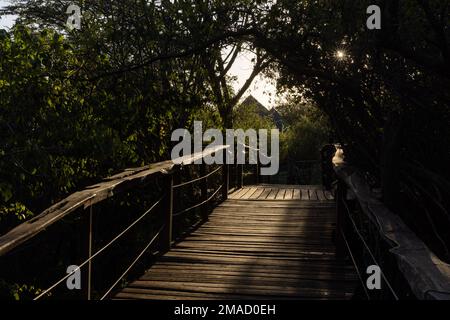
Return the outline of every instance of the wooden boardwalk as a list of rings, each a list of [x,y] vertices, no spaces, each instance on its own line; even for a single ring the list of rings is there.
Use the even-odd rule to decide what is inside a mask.
[[[114,297],[118,299],[184,299],[188,300],[207,299],[350,299],[358,281],[353,267],[337,261],[332,237],[335,226],[335,209],[331,194],[323,191],[321,187],[310,186],[258,185],[244,188],[232,193],[229,199],[214,210],[208,221],[163,256],[139,279],[129,284]]]

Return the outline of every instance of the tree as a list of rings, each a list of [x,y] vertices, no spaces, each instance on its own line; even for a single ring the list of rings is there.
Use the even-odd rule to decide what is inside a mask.
[[[243,50],[243,45],[240,41],[232,46],[224,58],[223,49],[220,45],[214,44],[211,48],[207,49],[203,59],[211,84],[215,105],[217,106],[222,119],[222,124],[223,128],[233,128],[233,110],[237,105],[239,101],[250,86],[253,81],[264,69],[268,67],[271,62],[267,55],[257,50],[254,67],[249,77],[237,93],[233,93],[230,83],[227,79],[229,70],[231,69],[238,56]]]
[[[294,96],[290,96],[287,101],[276,108],[281,115],[285,126],[285,129],[281,136],[282,154],[281,159],[289,159],[297,161],[320,160],[320,151],[325,144],[329,143],[332,136],[327,117],[315,106],[311,103],[299,101]]]

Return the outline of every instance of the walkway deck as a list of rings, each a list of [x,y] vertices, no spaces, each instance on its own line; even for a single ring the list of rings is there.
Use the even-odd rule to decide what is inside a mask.
[[[117,299],[238,299],[347,299],[351,297],[357,282],[357,278],[352,266],[342,264],[336,260],[332,238],[335,221],[335,209],[331,194],[322,191],[321,187],[309,186],[257,185],[244,188],[230,195],[230,199],[216,208],[207,222],[167,253],[139,279],[131,283],[116,296]]]

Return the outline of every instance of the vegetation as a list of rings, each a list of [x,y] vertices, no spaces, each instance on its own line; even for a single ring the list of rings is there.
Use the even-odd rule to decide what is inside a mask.
[[[293,98],[277,108],[282,116],[285,127],[284,131],[281,137],[281,159],[285,159],[289,158],[297,161],[314,160],[320,160],[320,150],[325,144],[333,142],[333,136],[329,126],[327,117],[316,107],[310,103],[300,102]]]
[[[254,103],[248,104],[242,103],[233,110],[233,123],[235,129],[242,129],[244,130],[253,129],[257,131],[261,129],[266,129],[270,135],[270,129],[275,129],[276,125],[273,119],[269,116],[268,111],[265,115],[259,108],[265,108],[264,106]]]

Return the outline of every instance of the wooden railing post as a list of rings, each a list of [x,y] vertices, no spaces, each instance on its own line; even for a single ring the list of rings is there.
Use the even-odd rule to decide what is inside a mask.
[[[89,260],[92,256],[93,236],[93,205],[91,205],[89,211],[89,226],[88,253],[88,258]],[[88,266],[87,292],[87,296],[88,300],[91,300],[92,296],[92,260],[88,262]]]
[[[163,212],[164,218],[163,220],[164,226],[161,232],[161,252],[164,253],[170,250],[172,241],[173,221],[173,183],[174,181],[172,172],[169,172],[166,177],[165,195],[165,199],[163,208]]]
[[[259,155],[257,155],[257,162],[255,166],[255,183],[258,184],[260,183],[260,166]]]
[[[223,175],[222,179],[223,183],[222,192],[222,197],[223,201],[227,200],[228,199],[229,185],[230,184],[229,177],[229,166],[227,163],[227,152],[226,148],[223,152]]]
[[[227,200],[228,199],[229,185],[229,168],[227,164],[223,164],[223,180],[222,197],[223,201]]]
[[[346,201],[346,187],[344,183],[339,179],[337,183],[336,196],[335,194],[336,204],[336,236],[335,234],[336,242],[336,256],[340,259],[345,258],[346,252],[346,247],[345,240],[342,233],[344,233],[346,229],[345,227],[346,217],[346,208],[343,202]]]
[[[243,181],[243,164],[238,164],[237,167],[237,188],[240,189],[242,188],[244,184]]]
[[[204,178],[201,182],[201,201],[203,202],[207,201],[208,197],[208,178]],[[209,203],[207,202],[201,206],[201,213],[203,221],[208,219],[209,207]],[[205,163],[200,164],[200,176],[205,176],[207,173],[207,168]]]
[[[87,214],[84,219],[82,219],[83,226],[82,239],[82,260],[84,261],[90,259],[92,255],[93,239],[93,208],[92,204],[86,209],[88,210]],[[89,261],[86,265],[81,268],[81,273],[82,293],[84,297],[88,300],[92,300],[92,261]]]
[[[255,184],[259,184],[260,182],[260,166],[259,149],[259,141],[257,141],[257,146],[255,152],[256,152],[256,156],[255,173]],[[250,153],[250,150],[249,151]]]

